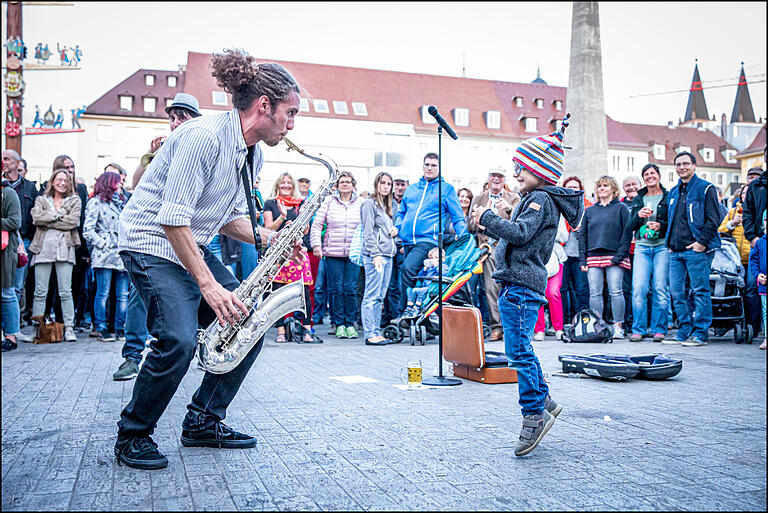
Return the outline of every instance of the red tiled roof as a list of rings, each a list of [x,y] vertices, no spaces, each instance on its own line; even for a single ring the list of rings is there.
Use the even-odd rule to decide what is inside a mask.
[[[294,76],[302,88],[301,96],[311,99],[326,99],[331,113],[316,113],[312,105],[309,112],[301,112],[301,116],[403,123],[413,124],[417,132],[433,131],[436,125],[422,123],[419,108],[423,105],[435,105],[441,113],[454,127],[458,135],[527,139],[534,134],[525,131],[521,115],[538,118],[539,134],[550,133],[555,129],[551,119],[562,119],[566,111],[565,104],[566,88],[539,84],[517,83],[347,67],[307,63],[256,59],[262,62],[276,62],[286,67]],[[212,105],[211,91],[220,89],[211,75],[209,65],[211,54],[188,52],[185,91],[197,97],[201,108],[222,110],[232,108]],[[469,127],[456,127],[451,118],[453,108],[469,108]],[[501,129],[488,129],[483,114],[490,110],[501,112]],[[348,102],[349,115],[335,114],[332,105],[333,100]],[[349,102],[365,102],[368,116],[355,116]],[[522,95],[524,102],[522,107],[517,107],[511,99]],[[544,99],[543,109],[537,109],[534,102],[536,98]],[[562,101],[562,111],[555,110],[554,100]]]
[[[754,139],[750,145],[741,152],[736,155],[741,156],[747,154],[751,154],[763,152],[766,145],[766,130],[767,124],[763,124],[763,125]]]
[[[177,92],[184,92],[184,73],[177,71],[140,69],[118,84],[87,107],[86,114],[96,114],[132,117],[155,118],[163,119],[168,117],[165,112],[166,98],[173,98]],[[150,113],[144,111],[142,98],[146,96],[157,98],[155,111]],[[129,111],[120,109],[119,95],[133,96],[132,109]],[[144,77],[149,74],[156,76],[154,86],[146,86]],[[169,87],[167,77],[174,75],[177,79],[176,87]]]
[[[651,125],[628,123],[621,123],[622,128],[631,134],[635,139],[648,145],[650,163],[673,165],[675,150],[679,145],[690,147],[693,154],[697,156],[697,167],[712,167],[739,168],[739,163],[728,163],[722,153],[726,150],[736,150],[720,137],[708,130],[700,130],[696,127],[678,126],[672,130],[664,125]],[[654,157],[652,149],[652,144],[665,144],[665,159],[661,160]],[[714,148],[715,158],[713,163],[705,162],[699,151],[704,148]]]

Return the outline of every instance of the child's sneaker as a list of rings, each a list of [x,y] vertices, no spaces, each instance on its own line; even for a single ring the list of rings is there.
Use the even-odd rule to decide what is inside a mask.
[[[540,414],[525,415],[523,418],[523,425],[516,448],[513,453],[517,456],[522,456],[531,452],[538,444],[543,437],[549,430],[555,422],[555,417],[545,409]]]
[[[533,340],[536,341],[543,341],[545,336],[544,332],[536,332],[534,335]]]
[[[346,331],[344,326],[338,326],[335,333],[336,338],[339,339],[347,338]]]
[[[349,338],[358,338],[358,333],[354,327],[353,326],[350,326],[346,327],[346,337]]]
[[[545,408],[552,416],[557,417],[562,410],[563,406],[552,399],[550,395],[548,394],[545,399]]]
[[[612,338],[615,340],[616,339],[624,339],[625,337],[624,331],[622,327],[616,326],[614,326],[614,330]]]

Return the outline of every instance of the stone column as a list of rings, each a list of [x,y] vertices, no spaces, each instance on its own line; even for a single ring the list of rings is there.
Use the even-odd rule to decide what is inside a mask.
[[[593,192],[595,180],[601,175],[608,174],[607,147],[607,131],[604,104],[601,47],[598,2],[573,2],[569,74],[566,104],[566,110],[571,113],[570,126],[566,129],[564,143],[573,150],[565,150],[564,175],[576,175],[582,178],[588,198]]]

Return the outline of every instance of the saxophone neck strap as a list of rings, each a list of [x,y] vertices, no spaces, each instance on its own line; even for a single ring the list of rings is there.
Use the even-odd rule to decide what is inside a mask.
[[[253,231],[256,249],[260,250],[262,246],[262,240],[259,231],[257,227],[250,182],[249,176],[254,154],[254,146],[250,146],[244,163],[240,171],[243,185],[250,219]]]

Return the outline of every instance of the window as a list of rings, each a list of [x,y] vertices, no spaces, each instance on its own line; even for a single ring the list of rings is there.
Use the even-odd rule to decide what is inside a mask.
[[[455,108],[452,112],[454,120],[455,125],[464,127],[469,126],[469,109],[465,108]]]
[[[705,162],[709,162],[710,163],[714,162],[714,149],[710,148],[704,148],[700,150],[700,153]]]
[[[113,127],[110,125],[103,125],[99,124],[101,125],[97,125],[97,141],[102,142],[112,142],[113,136]]]
[[[131,96],[120,95],[119,97],[120,107],[121,110],[125,110],[129,111],[132,110],[132,105],[133,97]]]
[[[524,118],[525,124],[525,131],[528,132],[536,132],[537,130],[537,118]]]
[[[731,182],[734,183],[739,182],[740,178],[740,175],[737,173],[735,173],[731,175]]]
[[[173,102],[173,98],[166,98],[165,101],[165,107],[167,108],[171,106]]]
[[[168,87],[176,87],[177,85],[177,77],[175,76],[169,75],[167,78],[167,83]]]
[[[665,146],[662,144],[654,144],[653,147],[653,154],[655,159],[660,160],[665,160],[666,156],[665,155]]]
[[[691,148],[687,146],[682,146],[682,145],[675,148],[675,153],[677,154],[683,152],[690,152],[691,150]]]
[[[553,121],[555,129],[555,131],[559,131],[562,125],[562,120],[560,119],[554,119]]]
[[[154,86],[155,84],[155,76],[150,74],[146,74],[148,75],[145,75],[145,85],[148,86]]]
[[[321,99],[314,99],[313,104],[315,112],[320,113],[330,113],[330,111],[327,100]]]
[[[485,116],[486,124],[489,129],[500,129],[500,122],[501,120],[499,111],[486,111]]]
[[[300,109],[298,109],[302,112],[308,112],[310,111],[308,98],[300,98]]]
[[[615,172],[619,171],[620,165],[620,157],[618,156],[613,156],[612,159],[612,170]]]
[[[427,105],[423,105],[420,107],[421,117],[422,123],[427,124],[436,124],[436,120],[429,114],[428,110],[429,106]]]
[[[517,107],[522,107],[523,105],[523,98],[519,96],[518,96],[514,98],[514,102]]]
[[[352,108],[354,115],[362,116],[366,116],[368,115],[367,108],[366,104],[362,102],[352,102]]]
[[[134,127],[130,126],[126,128],[126,142],[131,143],[137,143],[141,141],[141,127]]]
[[[212,91],[212,105],[224,106],[228,105],[228,101],[227,97],[226,92],[222,91]]]
[[[541,109],[543,109],[544,105],[544,103],[543,99],[536,99],[535,102],[536,108]]]
[[[631,173],[632,172],[634,171],[634,157],[627,157],[627,171]]]
[[[675,172],[671,171],[669,173],[669,182],[674,182],[675,180]]]
[[[400,134],[375,133],[375,140],[376,150],[374,154],[374,167],[399,168],[407,167],[408,164],[407,153],[410,149],[410,140],[408,136]]]
[[[555,100],[554,105],[556,110],[561,111],[562,109],[562,101],[558,100]]]
[[[706,172],[702,172],[701,174],[701,178],[705,180],[709,181],[709,174]]]
[[[111,155],[98,155],[97,158],[97,165],[96,169],[100,172],[109,164],[115,161]]]
[[[730,150],[725,150],[725,154],[724,156],[727,162],[732,164],[737,162],[734,158],[734,154],[735,156],[736,152],[735,150],[728,149]]]
[[[143,108],[144,112],[155,112],[156,108],[157,99],[152,97],[143,97]]]
[[[722,173],[717,173],[717,181],[716,185],[721,186],[723,185],[724,181],[724,174]]]
[[[335,114],[341,114],[345,115],[349,114],[349,109],[348,111],[347,103],[344,101],[332,101]]]

